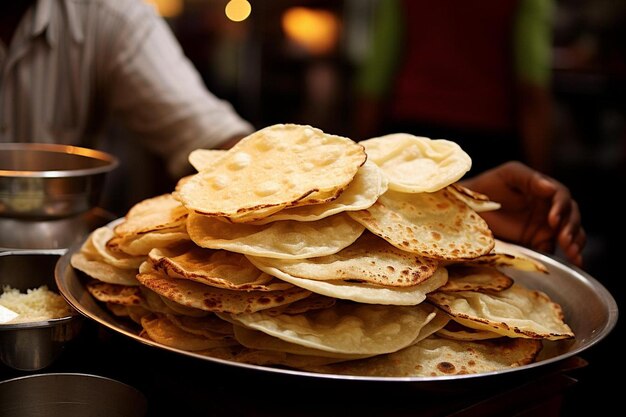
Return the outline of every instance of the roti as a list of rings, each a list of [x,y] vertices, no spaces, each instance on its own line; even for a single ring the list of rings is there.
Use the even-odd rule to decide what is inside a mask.
[[[197,351],[236,344],[234,341],[224,338],[219,338],[215,339],[188,332],[175,325],[166,316],[154,314],[141,317],[141,325],[151,340],[164,345],[170,347],[187,351]]]
[[[420,137],[405,133],[395,133],[359,142],[364,146],[369,159],[376,163],[387,176],[390,190],[412,193],[435,192],[459,180],[471,167],[471,158],[457,143],[442,139],[434,140],[424,137]]]
[[[353,211],[365,209],[369,207],[375,203],[379,196],[383,194],[387,189],[387,181],[381,170],[372,162],[366,161],[364,165],[360,167],[353,180],[337,199],[321,204],[308,205],[290,208],[286,208],[252,223],[258,225],[281,220],[314,221],[339,213],[346,211]],[[232,219],[238,222],[246,219]]]
[[[261,312],[249,314],[232,314],[229,318],[245,327],[259,331],[288,342],[315,349],[346,354],[374,355],[396,351],[411,344],[418,336],[420,331],[432,318],[433,306],[393,306],[371,305],[347,302],[341,302],[328,309],[311,311],[304,314],[271,316]]]
[[[291,124],[278,124],[256,131],[240,141],[213,164],[212,169],[201,171],[180,187],[178,195],[183,204],[190,210],[207,215],[231,217],[263,208],[294,205],[301,201],[309,199],[310,203],[333,199],[352,181],[358,169],[366,161],[366,154],[362,146],[347,138],[328,134],[310,126]]]
[[[336,298],[368,304],[395,305],[417,305],[424,301],[427,293],[434,291],[447,282],[447,272],[445,268],[439,267],[430,278],[416,285],[408,287],[391,287],[337,280],[327,281],[321,281],[295,277],[285,273],[278,269],[257,264],[258,267],[266,272],[294,285],[308,290],[314,293]],[[255,259],[249,258],[254,263]]]
[[[298,259],[328,255],[336,253],[353,243],[364,231],[364,227],[351,219],[345,212],[313,222],[283,221],[260,226],[244,224],[229,224],[204,215],[192,213],[188,219],[187,229],[190,237],[198,246],[213,249],[222,249],[247,255],[286,259]]]
[[[311,293],[298,287],[282,291],[231,291],[202,284],[184,279],[173,279],[153,269],[148,263],[143,263],[137,278],[141,283],[158,294],[179,304],[189,307],[212,312],[225,312],[236,313],[253,312],[286,304],[305,298]]]
[[[187,211],[177,199],[170,193],[142,200],[132,207],[127,213],[123,222],[114,227],[115,235],[123,237],[140,235],[152,231],[162,231],[172,229],[177,229],[184,225],[187,215]]]
[[[461,291],[501,291],[511,287],[514,283],[513,279],[495,268],[490,266],[475,266],[471,264],[453,264],[447,266],[448,274],[448,282],[443,286],[438,289],[438,291],[446,292]]]
[[[91,295],[96,299],[104,303],[111,303],[129,306],[141,306],[145,308],[146,304],[140,287],[136,286],[132,286],[113,284],[93,280],[86,283],[86,288]]]
[[[225,156],[227,152],[226,150],[212,149],[194,149],[188,156],[188,160],[191,165],[199,172],[204,170],[209,169],[219,160]]]
[[[542,292],[528,289],[519,284],[515,284],[506,290],[495,292],[475,292],[471,291],[451,292],[435,292],[427,296],[429,301],[450,314],[454,320],[468,327],[495,332],[513,338],[521,337],[553,340],[574,338],[574,333],[564,321],[564,317],[561,307]]]
[[[447,187],[448,191],[455,197],[462,201],[475,211],[478,212],[483,212],[497,210],[501,208],[501,204],[490,200],[488,196],[469,189],[468,188],[457,183],[454,183]]]
[[[450,261],[470,259],[489,253],[495,244],[492,233],[487,224],[480,216],[466,205],[455,198],[446,190],[430,193],[409,194],[390,190],[380,197],[376,203],[368,209],[348,213],[352,218],[360,223],[373,233],[381,237],[399,249],[426,257]]]
[[[437,261],[399,250],[382,239],[370,233],[366,232],[359,237],[356,242],[335,254],[318,257],[302,259],[284,259],[256,257],[252,260],[255,265],[272,270],[271,275],[277,269],[286,274],[294,277],[320,281],[330,281],[337,280],[348,281],[352,283],[364,283],[390,287],[409,287],[419,284],[433,275],[438,265]]]
[[[152,249],[157,248],[165,248],[180,244],[182,242],[191,240],[184,225],[177,229],[162,231],[154,231],[134,236],[120,237],[116,236],[110,239],[107,243],[107,248],[115,252],[122,252],[130,255],[139,256],[147,256]]]
[[[141,284],[136,280],[137,269],[125,269],[116,267],[98,259],[93,259],[80,251],[71,255],[70,262],[72,267],[83,272],[92,278],[105,283],[128,286],[137,286]]]
[[[87,246],[92,245],[94,249],[86,249],[91,253],[95,252],[102,261],[118,268],[137,270],[140,264],[145,260],[145,256],[137,256],[129,255],[121,251],[112,251],[106,246],[108,241],[115,236],[113,230],[108,227],[101,227],[94,230],[90,235],[85,244]]]
[[[194,245],[180,245],[172,249],[156,248],[149,253],[149,259],[155,269],[161,271],[170,277],[190,280],[220,288],[243,291],[247,290],[268,291],[290,289],[292,285],[277,280],[257,268],[242,254],[221,250],[204,249]]]
[[[317,367],[306,367],[308,371],[333,374],[386,377],[437,377],[492,372],[522,366],[533,362],[542,348],[541,340],[503,338],[492,340],[471,342],[467,341],[457,341],[431,336],[414,345],[408,347],[397,352],[365,359]]]

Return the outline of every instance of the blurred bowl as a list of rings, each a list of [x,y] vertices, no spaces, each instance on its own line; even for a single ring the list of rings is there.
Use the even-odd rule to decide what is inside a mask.
[[[80,332],[84,318],[73,309],[74,314],[66,317],[41,321],[10,324],[0,324],[0,361],[11,368],[23,371],[33,371],[42,369],[52,364],[62,352],[67,344]],[[0,294],[6,285],[24,292],[28,289],[37,288],[43,285],[47,286],[49,290],[60,293],[55,281],[54,272],[56,263],[64,251],[58,250],[25,250],[0,252]]]
[[[146,415],[147,409],[147,400],[141,392],[131,386],[115,380],[95,375],[74,373],[51,373],[33,375],[11,379],[0,383],[0,416],[7,417],[82,417],[86,416],[95,417],[141,417]]]
[[[7,217],[48,219],[73,216],[87,211],[98,204],[102,194],[106,174],[118,166],[118,159],[104,152],[73,146],[54,144],[32,143],[0,143],[0,216]]]

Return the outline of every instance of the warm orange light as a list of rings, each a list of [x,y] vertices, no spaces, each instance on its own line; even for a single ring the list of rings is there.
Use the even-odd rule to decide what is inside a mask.
[[[294,7],[285,11],[282,17],[282,23],[283,29],[288,38],[307,49],[311,53],[316,54],[329,52],[336,46],[339,35],[339,20],[334,14],[328,11],[320,10],[315,10],[303,7]]]
[[[227,4],[225,8],[225,13],[228,18],[233,21],[238,22],[245,20],[249,16],[251,12],[251,4],[246,0],[230,0]]]
[[[154,6],[157,11],[162,17],[166,18],[170,18],[178,16],[182,13],[183,9],[183,0],[144,0],[148,3]]]

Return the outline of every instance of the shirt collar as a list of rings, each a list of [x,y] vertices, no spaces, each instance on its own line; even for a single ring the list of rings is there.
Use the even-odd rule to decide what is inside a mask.
[[[75,5],[72,1],[66,0],[37,0],[34,11],[32,30],[31,35],[34,37],[45,34],[47,40],[51,46],[55,46],[58,40],[61,21],[59,14],[64,12],[67,17],[67,21],[73,40],[80,43],[84,40],[84,34]],[[58,4],[62,2],[64,4],[53,7],[53,2]]]

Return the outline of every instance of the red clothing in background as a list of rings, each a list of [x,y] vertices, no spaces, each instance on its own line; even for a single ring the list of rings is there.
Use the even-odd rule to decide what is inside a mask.
[[[406,43],[390,98],[389,118],[395,122],[412,121],[458,128],[497,132],[515,132],[514,107],[514,59],[511,47],[515,15],[518,5],[518,0],[482,0],[478,2],[457,2],[418,0],[403,0],[403,11],[406,15]]]

